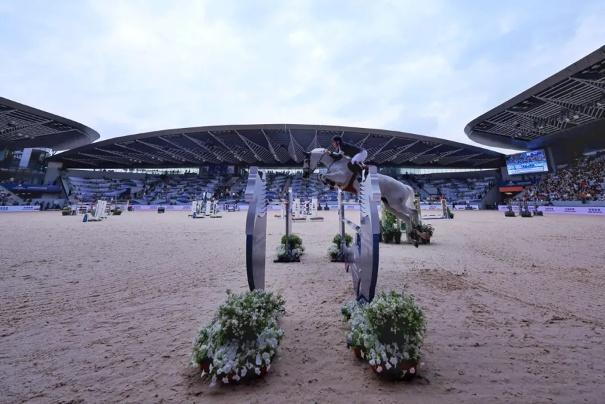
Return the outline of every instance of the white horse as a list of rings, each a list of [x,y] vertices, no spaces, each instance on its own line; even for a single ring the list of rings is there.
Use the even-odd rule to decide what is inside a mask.
[[[327,172],[324,176],[320,174],[320,180],[325,184],[329,183],[336,186],[342,190],[358,194],[360,187],[358,179],[358,174],[354,173],[349,169],[349,164],[352,158],[345,156],[337,160],[331,157],[324,148],[315,148],[310,152],[305,154],[305,158],[303,166],[303,177],[308,178],[319,166],[323,166],[327,168]],[[381,192],[382,200],[386,209],[394,214],[406,224],[407,242],[413,242],[411,235],[414,227],[420,224],[418,212],[414,204],[414,191],[412,187],[402,183],[389,176],[378,174],[379,186]]]

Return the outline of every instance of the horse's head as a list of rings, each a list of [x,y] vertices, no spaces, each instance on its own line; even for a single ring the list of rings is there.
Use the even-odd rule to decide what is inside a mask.
[[[322,148],[316,148],[311,151],[305,153],[305,157],[303,161],[303,178],[308,178],[313,171],[318,168],[322,158],[325,154],[326,149]]]

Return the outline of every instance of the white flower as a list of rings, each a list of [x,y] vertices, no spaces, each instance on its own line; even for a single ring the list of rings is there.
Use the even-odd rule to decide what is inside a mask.
[[[226,377],[224,377],[220,380],[225,384],[229,384],[229,380],[228,377],[224,376]]]
[[[385,367],[387,370],[391,369],[392,365],[388,362],[386,362]]]
[[[416,369],[413,367],[412,366],[409,370],[410,375],[411,374],[415,374],[416,373]]]
[[[240,372],[241,376],[241,377],[245,377],[247,373],[247,368],[245,367],[243,367]]]
[[[377,366],[376,371],[379,373],[381,373],[383,369],[381,366]]]
[[[257,353],[255,362],[257,366],[259,366],[263,363],[262,362],[260,354]]]
[[[214,387],[215,386],[217,381],[217,377],[215,376],[213,376],[211,380],[210,387]]]
[[[256,374],[259,375],[261,374],[261,372],[260,368],[256,367],[254,369]]]

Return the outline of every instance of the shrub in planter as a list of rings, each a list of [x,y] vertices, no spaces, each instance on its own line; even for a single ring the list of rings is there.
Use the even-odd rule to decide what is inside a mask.
[[[112,213],[112,215],[121,215],[122,213],[122,209],[120,207],[116,207],[111,211]]]
[[[269,370],[277,348],[283,336],[283,331],[278,326],[278,321],[285,311],[284,307],[285,301],[280,295],[260,290],[238,294],[233,294],[228,291],[228,297],[226,302],[220,306],[217,313],[209,325],[202,328],[194,341],[192,360],[192,365],[201,369],[202,373],[202,378],[211,380],[211,385],[218,383],[227,384],[264,376]]]
[[[292,248],[300,249],[301,251],[301,256],[304,251],[303,243],[301,237],[295,234],[290,234],[289,236],[287,235],[283,235],[281,239],[281,244],[285,246],[288,242],[290,246]]]
[[[402,230],[400,226],[398,226],[397,217],[392,213],[384,209],[381,224],[381,233],[382,241],[386,243],[396,242],[398,245],[401,241]]]
[[[331,262],[344,262],[344,253],[341,248],[341,234],[336,234],[332,241],[332,245],[328,248],[328,252]],[[350,246],[352,242],[352,237],[349,233],[345,233],[345,243],[346,247]]]
[[[354,301],[349,303],[343,307],[342,312],[345,320],[349,322],[351,329],[347,336],[347,344],[353,351],[358,358],[368,362],[374,371],[380,376],[393,379],[410,379],[416,374],[425,331],[425,320],[422,310],[416,305],[412,296],[391,292],[378,294],[370,304],[360,304]]]
[[[429,224],[420,224],[415,226],[414,225],[414,230],[409,236],[414,240],[414,244],[417,248],[419,244],[431,244],[431,237],[433,236],[433,232],[435,231],[434,227]]]
[[[273,262],[299,262],[301,257],[304,253],[304,247],[302,244],[302,240],[300,236],[293,234],[288,235],[283,235],[281,239],[281,243],[277,249],[277,259]]]
[[[454,214],[452,210],[448,207],[447,208],[447,213],[449,218],[452,219],[454,218]]]
[[[65,206],[67,207],[62,208],[62,216],[67,216],[72,215],[72,210],[70,206]]]

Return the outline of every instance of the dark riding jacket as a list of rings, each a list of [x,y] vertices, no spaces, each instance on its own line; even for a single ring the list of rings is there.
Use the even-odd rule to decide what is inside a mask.
[[[340,148],[335,151],[330,153],[331,157],[335,159],[339,159],[340,158],[344,155],[351,157],[360,152],[362,149],[352,144],[343,142]]]

